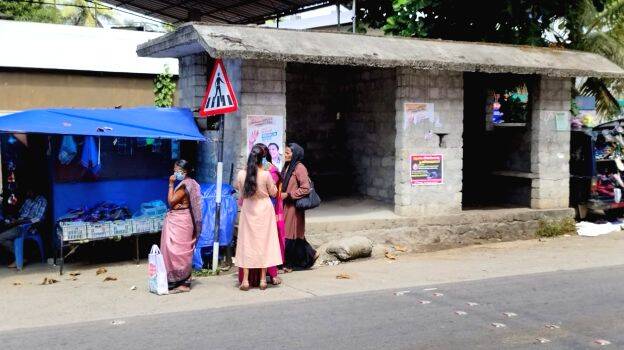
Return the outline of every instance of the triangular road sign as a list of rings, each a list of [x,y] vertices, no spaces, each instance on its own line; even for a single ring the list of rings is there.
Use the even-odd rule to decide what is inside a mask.
[[[208,84],[207,89],[200,108],[200,115],[205,117],[220,114],[230,113],[236,111],[238,108],[238,103],[225,69],[225,68],[221,59],[216,59]]]

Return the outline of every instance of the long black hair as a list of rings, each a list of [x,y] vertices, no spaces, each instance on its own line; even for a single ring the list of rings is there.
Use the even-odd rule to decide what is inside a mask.
[[[304,151],[302,147],[295,143],[291,143],[287,145],[291,150],[292,154],[291,161],[285,163],[282,172],[283,185],[286,189],[293,173],[298,163],[302,162],[304,158]]]
[[[257,188],[257,182],[258,166],[262,165],[262,161],[266,154],[264,149],[258,145],[254,145],[249,155],[246,168],[246,175],[244,185],[243,194],[244,198],[248,198],[253,196],[256,192]]]
[[[272,163],[272,157],[269,151],[268,146],[262,143],[257,143],[256,145],[262,148],[265,153],[265,154],[264,158],[270,163]]]

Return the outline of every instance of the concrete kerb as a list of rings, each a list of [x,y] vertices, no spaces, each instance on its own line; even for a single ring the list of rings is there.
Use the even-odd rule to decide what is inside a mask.
[[[444,249],[445,245],[453,246],[470,244],[494,239],[504,241],[533,238],[539,226],[539,222],[546,219],[555,220],[574,217],[574,212],[571,208],[561,209],[535,210],[531,209],[512,209],[467,211],[460,214],[413,218],[406,217],[382,219],[368,219],[344,221],[318,221],[307,224],[307,236],[311,243],[317,246],[321,246],[335,240],[356,235],[364,236],[372,240],[376,245],[383,244],[404,244],[415,250],[420,250],[424,246],[439,244],[441,247],[429,246],[428,250]]]

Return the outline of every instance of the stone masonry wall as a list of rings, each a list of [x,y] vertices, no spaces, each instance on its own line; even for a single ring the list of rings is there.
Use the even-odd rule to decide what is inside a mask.
[[[212,59],[206,54],[197,54],[179,58],[179,78],[177,86],[177,93],[179,97],[179,106],[189,108],[192,110],[198,109],[201,103],[206,89],[209,70],[212,65]],[[217,155],[216,143],[209,141],[198,144],[198,153],[195,161],[196,177],[199,182],[214,182],[216,177],[216,165]],[[206,124],[205,120],[198,120],[200,129],[204,135],[208,140],[212,140],[217,136],[215,132],[206,130]]]
[[[463,122],[463,73],[455,72],[425,71],[399,67],[397,71],[396,118],[396,127],[397,133],[396,144],[395,179],[396,186],[395,199],[395,212],[400,215],[413,216],[423,216],[459,213],[462,208],[462,144]],[[442,154],[444,183],[440,185],[424,186],[411,186],[410,181],[410,154]],[[403,110],[405,102],[419,102],[434,103],[435,117],[440,121],[437,125],[426,122],[416,125],[411,125],[404,129],[404,114]],[[437,134],[446,134],[441,142]],[[428,137],[429,130],[433,136]]]
[[[235,141],[226,143],[229,149],[226,155],[230,156],[236,171],[244,168],[248,156],[247,145],[247,115],[274,115],[286,118],[286,82],[285,63],[260,60],[241,60],[240,65],[240,90],[237,95],[239,99],[239,111],[232,115],[229,126],[226,122],[226,139]],[[285,119],[283,127],[287,128],[287,120]],[[226,66],[229,75],[230,68]]]
[[[340,118],[341,107],[339,101],[337,82],[342,74],[340,70],[333,66],[312,65],[289,63],[286,69],[286,101],[288,118],[287,135],[287,142],[295,142],[301,145],[305,150],[305,163],[319,193],[324,197],[339,195],[345,195],[351,193],[351,179],[345,175],[351,172],[347,155],[345,140],[346,134],[344,118]]]
[[[315,181],[317,190],[321,195],[332,196],[343,196],[355,193],[391,203],[394,198],[394,152],[395,148],[394,101],[396,84],[395,71],[391,69],[365,69],[367,68],[300,64],[288,64],[287,69],[288,140],[300,143],[306,150],[306,163]]]
[[[347,100],[350,106],[345,106],[346,110],[344,114],[347,128],[347,147],[353,166],[354,184],[357,192],[377,200],[393,203],[395,194],[394,182],[396,129],[395,124],[396,71],[392,69],[357,69],[349,72],[344,80],[342,87],[346,95],[353,96]]]
[[[534,88],[534,98],[531,125],[532,136],[531,141],[531,172],[539,177],[532,180],[531,203],[531,208],[538,209],[567,208],[569,204],[569,172],[570,130],[557,131],[555,117],[556,113],[564,113],[569,121],[569,114],[571,95],[571,80],[566,78],[541,77]],[[568,121],[565,126],[570,126]]]

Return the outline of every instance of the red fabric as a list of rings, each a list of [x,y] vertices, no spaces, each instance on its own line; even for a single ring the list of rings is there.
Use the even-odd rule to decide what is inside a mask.
[[[610,184],[603,184],[603,182],[599,180],[597,183],[596,190],[599,195],[608,196],[614,197],[614,186]]]

